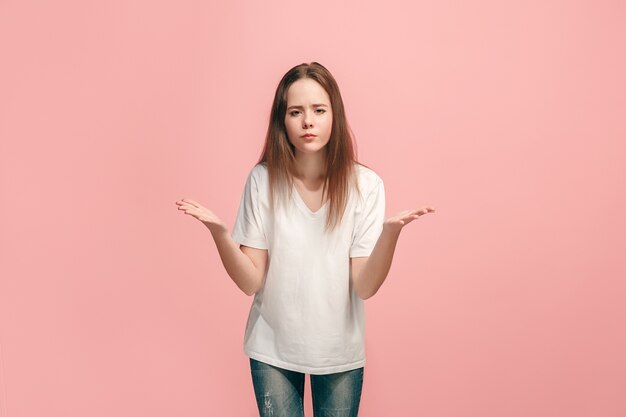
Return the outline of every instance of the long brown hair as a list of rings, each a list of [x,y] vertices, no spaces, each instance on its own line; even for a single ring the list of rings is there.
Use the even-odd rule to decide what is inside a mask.
[[[298,64],[290,69],[281,79],[276,90],[271,111],[263,152],[257,164],[266,163],[269,175],[270,201],[275,208],[276,189],[280,190],[279,195],[284,198],[287,189],[290,197],[293,190],[293,181],[292,174],[295,170],[295,147],[289,142],[285,125],[287,102],[287,92],[292,83],[302,78],[309,78],[318,82],[325,90],[330,98],[333,119],[330,138],[326,146],[325,175],[322,195],[327,195],[329,207],[325,230],[333,230],[342,219],[347,204],[351,184],[360,195],[355,164],[359,164],[355,150],[354,136],[347,121],[340,91],[335,79],[324,66],[316,62]]]

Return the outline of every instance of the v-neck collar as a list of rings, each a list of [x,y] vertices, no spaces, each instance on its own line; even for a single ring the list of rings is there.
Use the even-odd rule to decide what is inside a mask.
[[[299,207],[312,217],[316,217],[321,215],[326,210],[328,203],[327,199],[322,206],[316,211],[311,210],[304,201],[297,189],[294,182],[292,186],[292,192],[294,195],[296,203]]]

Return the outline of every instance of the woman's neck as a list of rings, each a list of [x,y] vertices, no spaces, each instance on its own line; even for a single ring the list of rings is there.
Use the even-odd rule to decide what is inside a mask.
[[[325,176],[325,156],[322,151],[311,154],[305,154],[297,153],[296,156],[295,171],[294,176],[298,179],[304,182],[315,182],[323,180]]]

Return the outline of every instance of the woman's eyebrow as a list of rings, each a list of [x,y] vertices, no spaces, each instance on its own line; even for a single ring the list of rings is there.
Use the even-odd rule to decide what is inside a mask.
[[[287,110],[294,108],[299,109],[303,109],[303,106],[297,105],[292,105],[287,108]],[[326,104],[321,103],[319,104],[312,104],[312,106],[321,107],[321,106],[328,107]]]

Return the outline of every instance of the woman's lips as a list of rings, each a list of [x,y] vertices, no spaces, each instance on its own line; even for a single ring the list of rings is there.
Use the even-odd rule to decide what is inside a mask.
[[[306,140],[312,140],[317,136],[315,135],[303,135],[302,137]]]

